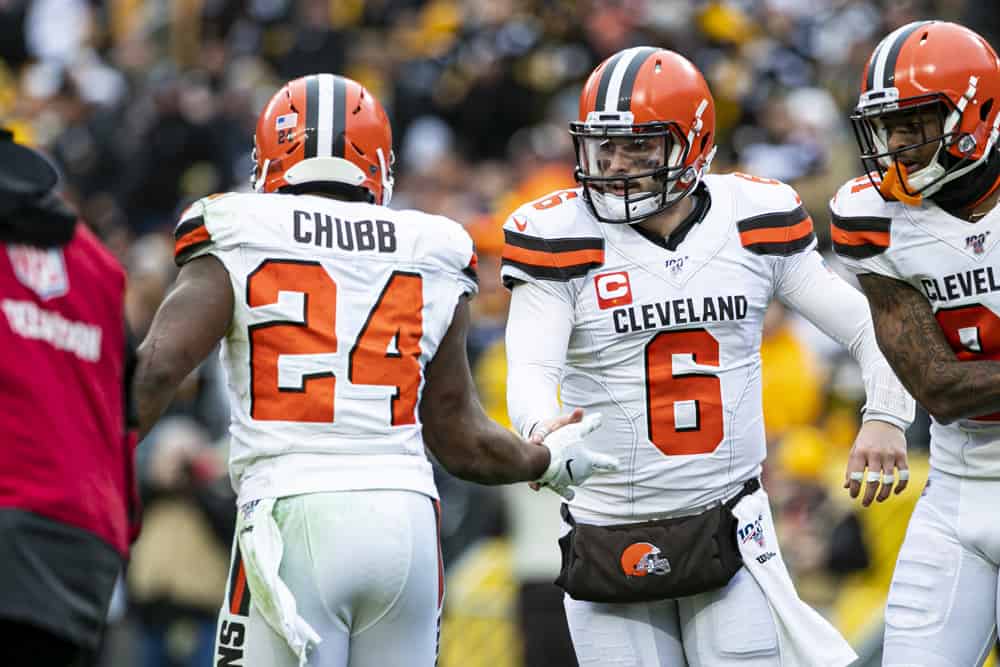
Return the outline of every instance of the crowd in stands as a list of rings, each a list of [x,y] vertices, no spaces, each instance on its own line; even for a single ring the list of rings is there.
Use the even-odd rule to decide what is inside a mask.
[[[855,102],[863,62],[880,36],[912,19],[957,19],[1000,44],[1000,11],[987,2],[935,0],[0,0],[0,120],[21,141],[47,152],[62,172],[65,196],[128,270],[127,317],[140,340],[174,276],[172,233],[178,214],[191,200],[215,192],[249,188],[252,127],[264,102],[288,78],[322,71],[342,74],[362,82],[382,100],[393,122],[398,181],[392,205],[444,214],[466,225],[478,245],[480,287],[469,351],[483,403],[494,418],[505,420],[503,334],[508,296],[499,279],[503,220],[520,204],[559,188],[574,187],[572,142],[566,126],[575,116],[581,81],[601,59],[627,46],[646,44],[679,50],[699,66],[716,96],[719,150],[713,172],[741,171],[794,184],[815,222],[821,250],[829,250],[828,200],[841,182],[861,171],[846,115]],[[911,487],[903,496],[865,511],[840,488],[863,394],[859,369],[830,341],[775,303],[763,336],[764,402],[770,452],[765,473],[788,563],[803,597],[829,615],[857,647],[872,640],[907,519],[926,475],[926,416],[910,431]],[[106,643],[107,665],[209,666],[216,611],[223,595],[234,511],[225,466],[226,411],[218,363],[206,363],[183,389],[166,420],[139,446],[139,469],[146,509],[145,527],[113,610],[115,621]],[[550,576],[559,563],[552,528],[559,499],[523,489],[485,489],[441,475],[444,555],[448,571],[465,575],[446,601],[442,664],[518,664],[516,615],[530,616],[535,607],[513,601]],[[478,613],[467,592],[472,562],[502,579],[508,603]],[[476,615],[489,617],[503,659],[472,647]],[[523,627],[545,627],[537,618]]]

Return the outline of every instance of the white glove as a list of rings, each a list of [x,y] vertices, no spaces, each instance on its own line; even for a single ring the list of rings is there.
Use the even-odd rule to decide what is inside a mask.
[[[542,486],[546,486],[567,500],[572,500],[575,494],[570,485],[578,486],[595,473],[619,471],[620,467],[619,461],[614,457],[599,453],[585,446],[584,438],[601,426],[601,415],[597,413],[584,416],[582,421],[564,426],[546,436],[542,444],[550,449],[550,463],[544,474],[536,482]]]

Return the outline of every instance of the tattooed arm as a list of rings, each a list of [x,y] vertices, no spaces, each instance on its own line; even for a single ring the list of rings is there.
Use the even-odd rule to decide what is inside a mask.
[[[859,282],[868,299],[879,346],[900,380],[915,399],[939,422],[943,424],[1000,410],[1000,361],[959,361],[947,342],[926,298],[907,283],[871,273],[858,275]]]

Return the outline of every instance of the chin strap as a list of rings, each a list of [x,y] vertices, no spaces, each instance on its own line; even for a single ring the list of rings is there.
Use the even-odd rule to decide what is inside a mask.
[[[907,175],[906,166],[894,161],[883,176],[879,189],[883,196],[897,200],[907,205],[916,207],[921,205],[923,197],[919,194],[915,195],[909,194],[906,187],[907,179]]]

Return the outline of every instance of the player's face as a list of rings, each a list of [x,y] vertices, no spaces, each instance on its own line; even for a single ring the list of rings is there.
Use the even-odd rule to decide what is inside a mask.
[[[912,173],[928,165],[934,157],[940,145],[937,139],[942,135],[942,117],[936,109],[924,107],[920,109],[884,114],[873,121],[874,129],[884,137],[889,151],[896,151],[912,145],[912,149],[904,151],[896,156],[896,160],[906,168],[907,172]]]
[[[667,148],[668,136],[643,136],[600,137],[586,138],[583,143],[584,159],[582,163],[588,175],[607,178],[636,176],[653,172],[664,165]],[[630,190],[633,194],[637,190],[644,192],[658,191],[661,187],[652,176],[648,175],[630,183]],[[625,194],[625,180],[595,184],[595,189],[620,196]]]

